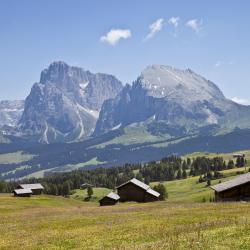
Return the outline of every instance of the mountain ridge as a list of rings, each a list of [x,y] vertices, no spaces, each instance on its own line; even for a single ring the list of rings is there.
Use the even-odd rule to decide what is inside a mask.
[[[145,122],[151,118],[157,121],[165,121],[166,125],[173,127],[184,127],[190,131],[213,124],[218,124],[222,127],[227,127],[227,120],[231,121],[234,117],[239,118],[238,112],[250,115],[250,107],[237,104],[230,100],[225,98],[221,90],[214,83],[195,73],[189,69],[185,70],[180,70],[169,66],[157,65],[152,65],[147,67],[132,85],[126,85],[120,93],[115,99],[105,101],[101,110],[94,134],[96,135],[104,133],[117,126],[124,127],[132,123]],[[250,126],[250,118],[248,122]],[[243,128],[248,127],[244,125]]]
[[[39,142],[47,143],[63,141],[67,142],[79,140],[83,139],[91,134],[94,129],[100,108],[104,100],[114,97],[122,88],[122,83],[113,76],[99,73],[93,74],[78,67],[72,67],[63,62],[54,62],[46,69],[41,72],[40,82],[34,84],[29,95],[25,101],[24,111],[18,125],[18,133],[24,136],[37,138]]]

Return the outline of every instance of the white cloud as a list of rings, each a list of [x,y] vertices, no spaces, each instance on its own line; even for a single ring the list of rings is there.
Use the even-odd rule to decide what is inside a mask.
[[[157,19],[154,23],[150,24],[149,28],[150,32],[149,33],[146,37],[145,40],[147,40],[152,38],[156,35],[155,34],[162,30],[164,22],[164,19],[162,18],[158,18],[160,19]]]
[[[131,31],[127,29],[111,29],[106,35],[101,37],[100,40],[101,42],[105,42],[113,46],[114,46],[122,39],[127,39],[131,37],[132,35]]]
[[[215,65],[213,66],[217,68],[225,65],[232,65],[235,63],[232,61],[225,61],[219,60],[215,62],[217,63],[213,64]]]
[[[202,29],[202,27],[203,21],[201,20],[195,19],[191,19],[193,20],[190,20],[186,22],[186,26],[192,29],[197,33]]]
[[[243,98],[237,97],[233,97],[231,100],[239,104],[246,105],[250,105],[250,100],[245,99]]]
[[[220,67],[223,63],[222,61],[217,61],[214,66],[216,67]]]
[[[172,25],[176,28],[178,27],[180,19],[179,17],[171,17],[168,21],[168,23]]]

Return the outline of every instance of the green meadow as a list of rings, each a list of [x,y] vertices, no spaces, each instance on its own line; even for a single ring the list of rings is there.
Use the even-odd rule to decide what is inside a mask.
[[[185,179],[163,182],[167,189],[168,195],[168,200],[149,203],[121,203],[114,206],[99,207],[98,200],[113,190],[100,187],[93,188],[93,196],[89,199],[86,190],[75,189],[69,198],[44,195],[27,198],[17,198],[9,194],[0,194],[0,250],[19,249],[39,249],[126,249],[184,249],[215,249],[222,250],[239,249],[248,250],[250,245],[250,203],[243,202],[221,203],[214,203],[210,201],[214,194],[212,189],[208,187],[206,182],[198,183],[199,176]],[[235,168],[223,171],[223,178],[212,181],[212,185],[228,180],[245,171],[245,168]],[[228,160],[232,155],[223,155]],[[157,183],[151,183],[152,188]],[[207,156],[212,158],[214,155]]]
[[[250,203],[227,203],[223,204],[209,203],[183,203],[166,201],[142,204],[132,203],[119,204],[115,206],[99,207],[96,202],[83,202],[78,200],[44,195],[28,198],[15,198],[8,194],[0,195],[0,249],[23,249],[27,250],[32,249],[220,249],[249,249],[250,241]]]

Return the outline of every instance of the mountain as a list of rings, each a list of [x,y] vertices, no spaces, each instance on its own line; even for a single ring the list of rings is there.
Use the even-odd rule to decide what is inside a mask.
[[[227,99],[215,84],[189,69],[185,70],[176,69],[172,67],[160,65],[153,65],[146,68],[132,85],[126,85],[119,95],[113,99],[105,101],[101,110],[94,134],[99,135],[115,129],[136,126],[144,127],[152,135],[166,135],[172,137],[197,134],[198,132],[207,133],[212,130],[214,133],[229,132],[236,128],[250,128],[250,107],[237,104],[232,101]]]
[[[6,100],[4,101],[0,101],[0,128],[4,126],[8,126],[12,127],[16,126],[22,114],[24,107],[24,101],[20,100],[10,101]]]
[[[25,101],[24,111],[19,122],[16,135],[25,136],[34,140],[45,143],[60,142],[67,142],[81,140],[92,134],[102,105],[105,100],[115,97],[122,89],[122,83],[112,75],[102,74],[99,73],[95,74],[78,67],[72,67],[63,62],[54,62],[46,69],[42,71],[39,82],[34,84],[29,95]]]

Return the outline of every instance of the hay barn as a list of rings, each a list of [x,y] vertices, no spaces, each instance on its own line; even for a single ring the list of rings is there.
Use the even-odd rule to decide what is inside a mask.
[[[39,183],[35,183],[37,184],[22,184],[18,185],[18,187],[16,188],[21,189],[29,189],[31,190],[33,195],[40,195],[44,189],[44,187]]]
[[[100,205],[101,206],[114,205],[118,202],[120,198],[119,195],[116,194],[112,192],[110,193],[104,197],[99,201]]]
[[[13,192],[14,196],[23,197],[29,197],[33,194],[32,193],[31,189],[15,189]]]
[[[127,201],[146,202],[150,202],[159,200],[159,198],[160,194],[152,189],[151,187],[140,181],[135,178],[133,178],[127,182],[117,187],[118,194],[120,197],[120,201],[124,202]]]
[[[237,177],[231,180],[210,187],[215,191],[215,200],[218,201],[238,201],[242,200],[246,201],[250,201],[250,172],[245,174],[244,174]]]

